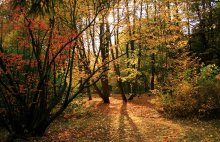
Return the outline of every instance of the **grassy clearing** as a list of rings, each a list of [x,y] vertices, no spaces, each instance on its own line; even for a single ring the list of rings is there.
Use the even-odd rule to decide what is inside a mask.
[[[95,97],[92,101],[86,103],[77,109],[73,106],[71,107],[49,127],[46,133],[43,137],[39,138],[32,138],[28,141],[52,142],[50,141],[65,141],[69,142],[76,141],[95,142],[100,141],[125,142],[129,141],[136,142],[144,142],[142,141],[151,142],[167,142],[165,141],[174,142],[182,141],[191,142],[196,142],[207,141],[216,142],[220,141],[220,120],[201,121],[196,119],[191,120],[189,119],[185,120],[169,119],[165,118],[157,112],[158,108],[155,104],[156,100],[151,97],[145,96],[137,97],[132,101],[126,104],[122,102],[119,95],[111,96],[111,104],[107,105],[102,103],[100,99]]]

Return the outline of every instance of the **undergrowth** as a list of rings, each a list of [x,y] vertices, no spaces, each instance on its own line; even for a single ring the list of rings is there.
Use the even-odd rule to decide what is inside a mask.
[[[164,114],[170,117],[196,117],[194,116],[201,118],[220,118],[220,85],[219,74],[220,68],[214,65],[207,65],[209,66],[205,66],[201,67],[200,72],[192,75],[193,71],[180,79],[173,80],[174,83],[172,85],[172,90],[164,92],[160,90],[160,96],[163,107]]]

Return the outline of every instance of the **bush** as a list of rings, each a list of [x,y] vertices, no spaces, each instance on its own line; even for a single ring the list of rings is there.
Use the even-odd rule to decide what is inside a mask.
[[[220,89],[219,72],[220,70],[218,66],[212,65],[207,65],[209,66],[204,66],[200,69],[200,73],[195,76],[190,80],[187,76],[180,81],[176,80],[175,81],[176,86],[171,94],[168,94],[162,95],[162,101],[165,114],[169,116],[182,117],[187,117],[191,116],[196,115],[203,118],[213,118],[220,117]]]
[[[186,82],[182,82],[175,88],[174,93],[173,95],[167,94],[166,96],[163,104],[164,112],[170,116],[181,117],[186,117],[196,113],[197,107],[196,93],[193,86],[190,84]]]
[[[220,116],[217,112],[220,112],[220,85],[213,82],[206,82],[205,84],[199,87],[198,92],[199,92],[198,96],[199,96],[198,102],[200,107],[199,108],[198,112],[201,117],[216,117]]]
[[[200,116],[205,117],[218,117],[217,111],[218,112],[220,112],[220,82],[218,78],[220,74],[220,67],[217,66],[213,64],[209,64],[211,65],[203,66],[200,70],[200,75],[198,78],[198,87],[199,85],[198,94],[199,98],[198,99],[199,107],[200,105],[198,112]]]

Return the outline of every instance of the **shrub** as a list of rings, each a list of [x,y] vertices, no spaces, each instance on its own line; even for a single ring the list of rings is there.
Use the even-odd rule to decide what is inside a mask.
[[[220,67],[219,67],[214,64],[209,64],[211,65],[204,66],[203,64],[201,70],[200,68],[200,73],[198,79],[198,84],[201,85],[205,85],[207,81],[208,82],[219,82],[218,78],[220,74]]]
[[[216,83],[209,81],[199,87],[198,92],[199,93],[198,96],[199,96],[198,101],[199,105],[199,109],[198,111],[201,117],[217,117],[220,115],[216,113],[219,112],[220,112],[220,85],[217,83]]]
[[[171,116],[182,117],[186,117],[196,113],[197,103],[196,97],[196,93],[193,86],[190,84],[186,82],[181,82],[174,90],[174,92],[172,96],[168,94],[167,94],[165,98],[168,101],[163,101],[164,103],[163,104],[164,112],[169,115]]]
[[[200,106],[198,111],[201,117],[217,117],[217,114],[214,114],[220,110],[220,82],[218,78],[220,74],[220,67],[217,66],[213,64],[209,64],[211,65],[203,66],[200,70],[200,74],[198,78],[198,87],[199,85],[198,94],[199,98],[198,99],[199,102],[198,102]]]
[[[182,77],[182,82],[177,79],[175,81],[176,86],[173,88],[173,92],[172,94],[168,94],[162,95],[162,101],[165,114],[169,115],[170,116],[183,117],[187,117],[195,115],[197,115],[200,117],[211,118],[215,118],[220,116],[220,88],[219,73],[220,69],[218,66],[212,65],[208,65],[206,66],[202,66],[199,73],[189,80],[188,76],[192,76],[191,75],[190,73],[183,78]]]

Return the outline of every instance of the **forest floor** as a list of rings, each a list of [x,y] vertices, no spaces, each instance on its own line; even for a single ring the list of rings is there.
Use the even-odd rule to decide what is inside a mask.
[[[77,142],[75,141],[86,142],[148,142],[176,142],[181,141],[186,142],[190,141],[195,142],[216,142],[220,141],[220,120],[215,120],[203,121],[196,119],[168,119],[161,115],[158,111],[159,106],[157,105],[155,97],[148,97],[147,95],[143,95],[139,97],[135,97],[134,100],[130,101],[127,103],[123,103],[119,95],[112,95],[110,98],[111,104],[103,104],[98,97],[93,98],[93,100],[83,104],[84,108],[77,107],[74,105],[70,106],[65,113],[54,122],[48,129],[44,137],[38,138],[33,138],[29,141],[51,142],[49,141]],[[70,108],[78,108],[78,110]]]

